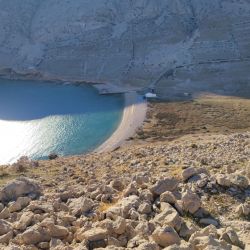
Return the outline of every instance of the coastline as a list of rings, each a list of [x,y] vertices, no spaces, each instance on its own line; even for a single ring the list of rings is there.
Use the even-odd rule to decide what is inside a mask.
[[[131,92],[124,93],[125,102],[125,106],[123,111],[123,115],[120,123],[118,127],[114,133],[102,144],[93,152],[99,153],[106,152],[114,150],[122,145],[129,137],[133,136],[136,131],[137,128],[141,126],[145,119],[147,110],[147,103],[141,98],[139,96],[135,91]]]

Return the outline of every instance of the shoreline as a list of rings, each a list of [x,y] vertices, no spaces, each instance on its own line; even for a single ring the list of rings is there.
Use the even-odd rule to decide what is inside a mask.
[[[129,137],[133,136],[137,129],[141,126],[145,119],[147,110],[147,102],[141,98],[140,97],[135,91],[131,92],[124,93],[125,103],[122,118],[120,123],[118,127],[112,135],[102,144],[94,150],[94,152],[99,153],[112,151],[121,146]]]

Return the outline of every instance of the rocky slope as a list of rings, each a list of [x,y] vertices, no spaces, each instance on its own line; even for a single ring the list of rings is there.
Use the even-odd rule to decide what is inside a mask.
[[[220,135],[214,135],[184,138],[179,141],[134,146],[103,154],[91,154],[79,157],[61,158],[55,160],[35,162],[24,158],[14,165],[1,167],[0,216],[0,249],[10,250],[33,249],[56,249],[61,250],[110,249],[171,250],[175,249],[192,250],[216,249],[223,250],[249,249],[250,243],[250,195],[249,176],[250,134],[246,132],[224,136]]]
[[[145,0],[131,1],[109,0],[76,0],[72,1],[62,0],[0,0],[0,68],[3,75],[12,75],[16,72],[44,78],[57,78],[113,83],[117,85],[137,87],[156,86],[159,93],[166,97],[171,90],[178,95],[192,88],[196,91],[212,90],[214,85],[220,86],[219,91],[229,93],[241,86],[240,95],[244,95],[245,90],[249,91],[248,74],[250,51],[250,35],[249,24],[250,4],[249,0],[211,0]]]

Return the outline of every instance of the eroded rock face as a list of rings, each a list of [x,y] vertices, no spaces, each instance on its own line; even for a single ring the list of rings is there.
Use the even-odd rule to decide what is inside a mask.
[[[9,202],[7,201],[15,200],[19,197],[29,195],[33,195],[31,196],[36,197],[40,195],[41,193],[41,189],[38,183],[35,181],[31,179],[23,177],[20,177],[6,185],[0,192],[0,200],[4,202]]]
[[[229,92],[231,84],[237,84],[235,79],[242,80],[247,79],[247,69],[250,63],[246,60],[249,56],[249,40],[248,23],[250,8],[248,1],[218,0],[208,1],[204,0],[178,1],[167,0],[163,1],[143,0],[133,2],[113,0],[93,0],[69,2],[65,0],[14,1],[2,0],[0,4],[0,67],[3,72],[10,73],[12,69],[18,72],[29,73],[36,75],[42,74],[46,77],[84,80],[92,82],[109,82],[122,86],[129,84],[135,87],[147,86],[151,83],[158,82],[161,87],[166,85],[167,81],[173,82],[174,87],[160,92],[166,95],[178,85],[183,88],[182,93],[187,91],[193,86],[198,86],[199,90],[207,90],[214,82],[227,83]]]

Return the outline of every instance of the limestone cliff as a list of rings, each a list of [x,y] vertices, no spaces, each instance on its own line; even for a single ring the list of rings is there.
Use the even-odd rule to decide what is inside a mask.
[[[0,0],[0,68],[2,72],[41,73],[43,77],[82,80],[94,82],[108,82],[123,86],[143,87],[156,85],[158,93],[166,95],[170,90],[178,92],[186,91],[191,87],[201,91],[212,88],[213,84],[221,85],[221,90],[229,94],[233,85],[234,90],[240,83],[241,89],[249,91],[250,43],[250,0],[100,0]]]

